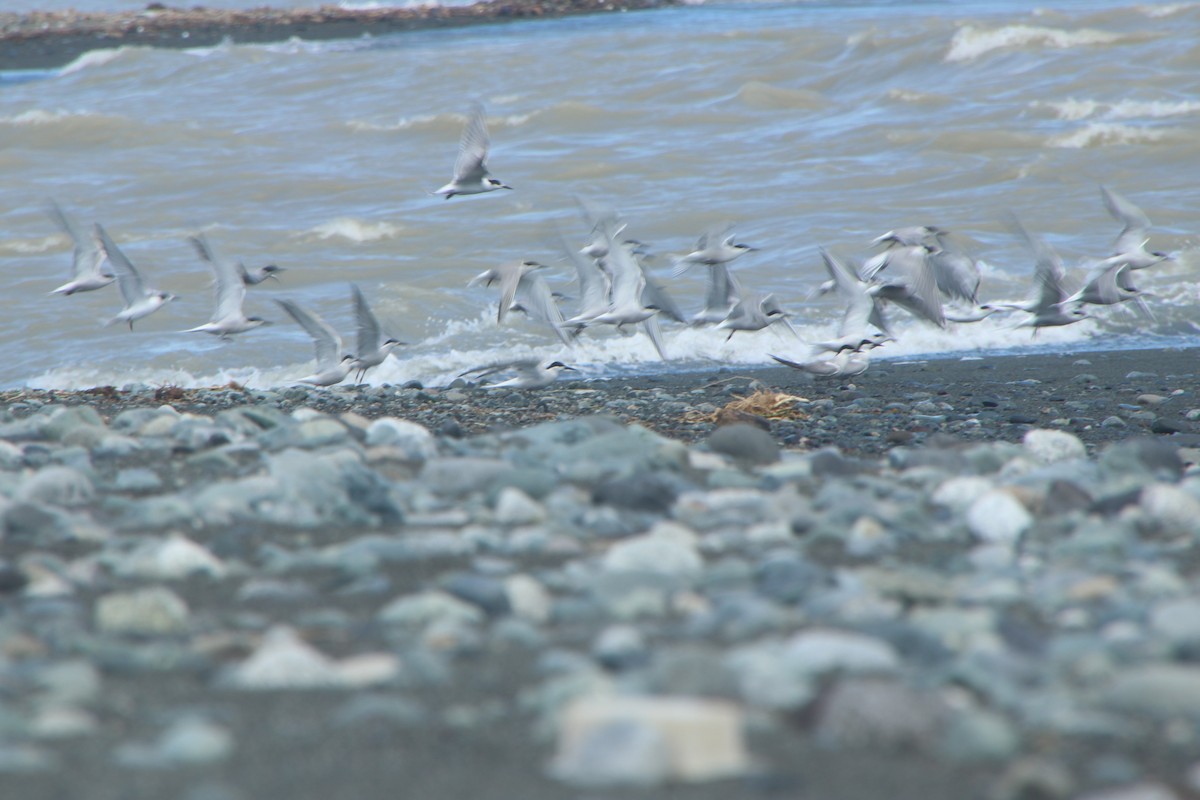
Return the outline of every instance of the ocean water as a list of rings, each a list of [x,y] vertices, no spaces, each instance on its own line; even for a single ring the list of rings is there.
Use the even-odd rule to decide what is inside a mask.
[[[1152,320],[1127,307],[1103,308],[1083,324],[1031,334],[1014,315],[939,329],[895,313],[899,339],[881,351],[889,358],[978,355],[1050,348],[1190,347],[1200,344],[1197,236],[1200,225],[1200,3],[1068,3],[1038,8],[1000,1],[975,4],[868,2],[698,4],[678,8],[337,41],[169,50],[129,48],[90,52],[60,70],[0,72],[0,275],[8,310],[0,319],[0,386],[286,384],[311,370],[312,342],[271,300],[287,297],[318,312],[352,340],[350,282],[365,290],[388,334],[409,343],[367,381],[445,383],[464,370],[504,358],[558,357],[591,376],[771,363],[768,353],[803,358],[807,342],[831,337],[842,311],[836,296],[807,299],[824,276],[818,245],[854,260],[871,255],[871,239],[899,225],[937,224],[984,262],[981,300],[1019,299],[1032,291],[1032,258],[1003,222],[1011,211],[1061,253],[1073,286],[1086,280],[1088,262],[1107,255],[1121,226],[1103,209],[1099,186],[1111,186],[1141,206],[1153,221],[1150,246],[1176,257],[1136,276],[1151,298]],[[574,274],[552,241],[556,222],[582,246],[589,231],[577,211],[576,196],[617,209],[653,255],[650,265],[686,312],[703,304],[702,272],[670,279],[672,255],[687,252],[704,229],[724,224],[759,249],[735,263],[743,286],[775,295],[792,314],[799,338],[777,330],[737,334],[665,323],[666,363],[643,334],[588,330],[569,351],[546,329],[513,314],[497,326],[495,290],[466,286],[474,275],[503,262],[531,258],[551,265],[546,276],[570,310]],[[69,297],[48,294],[67,279],[72,248],[44,211],[51,196],[83,223],[101,222],[152,284],[181,297],[134,328],[101,325],[122,306],[115,286]],[[210,274],[185,239],[201,230],[229,258],[285,266],[281,281],[251,288],[246,309],[276,322],[227,342],[181,330],[206,322],[211,310]],[[491,170],[516,190],[446,201],[428,194],[449,179],[467,109],[474,100],[485,104],[492,139]]]

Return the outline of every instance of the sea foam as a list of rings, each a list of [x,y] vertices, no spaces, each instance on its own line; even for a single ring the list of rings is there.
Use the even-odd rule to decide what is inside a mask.
[[[79,56],[61,69],[59,74],[63,76],[68,75],[88,69],[105,65],[118,58],[129,49],[125,47],[92,50],[88,51]]]
[[[1200,112],[1200,101],[1185,100],[1173,101],[1151,101],[1123,100],[1113,103],[1091,100],[1070,98],[1064,101],[1043,102],[1039,100],[1031,105],[1035,108],[1049,108],[1058,118],[1069,121],[1077,121],[1096,116],[1111,120],[1134,119],[1153,119],[1187,115]]]
[[[1046,142],[1048,147],[1072,149],[1118,145],[1146,144],[1159,142],[1165,139],[1170,131],[1166,129],[1154,129],[1107,122],[1092,122],[1077,130],[1049,137]]]
[[[971,25],[965,25],[956,31],[944,58],[945,62],[959,62],[970,61],[997,50],[1037,46],[1062,49],[1088,45],[1109,44],[1120,40],[1119,34],[1093,29],[1066,30],[1020,24],[1005,26],[995,29],[984,29]]]
[[[403,230],[401,226],[385,222],[366,222],[348,217],[339,217],[310,229],[308,233],[316,236],[321,239],[341,238],[358,243],[391,238],[399,234]]]

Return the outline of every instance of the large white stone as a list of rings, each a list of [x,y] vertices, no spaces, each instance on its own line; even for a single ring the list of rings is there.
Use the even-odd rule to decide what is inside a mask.
[[[578,698],[565,708],[560,718],[558,750],[550,771],[558,778],[575,783],[653,785],[668,781],[697,782],[733,777],[745,772],[749,765],[743,739],[741,707],[729,702],[689,697],[590,697]]]
[[[692,545],[672,536],[643,535],[619,542],[606,553],[602,563],[606,571],[650,574],[691,579],[697,577],[703,568],[703,559]]]
[[[1141,492],[1140,505],[1145,512],[1170,532],[1185,532],[1195,535],[1200,534],[1200,502],[1190,493],[1174,485],[1161,483],[1147,485]]]
[[[373,421],[366,429],[366,442],[368,446],[387,446],[399,449],[408,460],[423,462],[437,455],[437,440],[425,427],[409,421],[395,418],[385,417]]]
[[[540,624],[549,620],[553,608],[551,595],[541,583],[528,575],[516,574],[505,579],[505,591],[511,608],[514,614],[531,622]]]
[[[235,688],[257,690],[327,688],[344,686],[343,677],[333,661],[300,638],[294,630],[286,626],[276,626],[268,631],[255,652],[228,673],[225,683]]]
[[[104,595],[97,600],[95,608],[95,622],[97,629],[106,633],[144,635],[157,635],[182,633],[186,630],[189,614],[187,606],[183,600],[165,587],[152,587],[129,592],[121,592]]]
[[[966,521],[969,529],[977,538],[985,542],[1003,544],[1015,542],[1033,523],[1033,518],[1021,503],[1010,493],[996,488],[984,494],[971,504],[966,513]]]
[[[502,488],[497,495],[494,512],[497,524],[512,526],[531,525],[545,521],[547,515],[544,507],[520,489],[512,486]]]
[[[836,671],[854,673],[885,673],[895,671],[900,666],[900,659],[890,644],[885,641],[861,634],[841,630],[826,629],[805,631],[794,636],[784,650],[785,658],[805,673],[815,675]]]
[[[931,497],[932,502],[942,507],[961,513],[967,509],[977,500],[993,488],[993,482],[985,478],[977,476],[961,476],[948,479],[935,489]]]
[[[1071,459],[1086,457],[1086,447],[1080,439],[1072,434],[1062,431],[1043,429],[1035,429],[1027,432],[1023,438],[1023,445],[1027,453],[1036,461],[1045,464]]]
[[[180,580],[199,573],[218,578],[226,573],[226,566],[207,549],[175,531],[164,540],[153,538],[147,539],[126,557],[114,562],[113,567],[118,574],[157,580]]]

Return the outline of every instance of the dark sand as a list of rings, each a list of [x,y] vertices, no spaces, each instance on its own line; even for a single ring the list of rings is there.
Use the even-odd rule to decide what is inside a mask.
[[[469,25],[672,6],[678,0],[497,0],[468,6],[362,10],[349,10],[330,5],[314,9],[275,9],[219,10],[200,7],[176,8],[153,2],[146,11],[109,13],[45,12],[22,14],[0,12],[0,70],[60,68],[89,50],[135,45],[173,48],[213,46],[226,39],[236,43],[278,42],[294,38],[309,40],[345,39]]]

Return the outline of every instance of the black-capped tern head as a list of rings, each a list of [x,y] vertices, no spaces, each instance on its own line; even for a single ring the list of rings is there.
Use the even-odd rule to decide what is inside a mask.
[[[498,190],[514,188],[489,175],[487,165],[490,143],[483,106],[475,103],[471,108],[460,142],[459,156],[456,162],[452,181],[432,193],[449,199],[457,195],[481,194]]]
[[[273,264],[269,264],[249,271],[241,262],[237,262],[237,266],[241,279],[245,285],[249,286],[258,285],[268,279],[279,281],[278,273],[285,271],[285,268]]]

